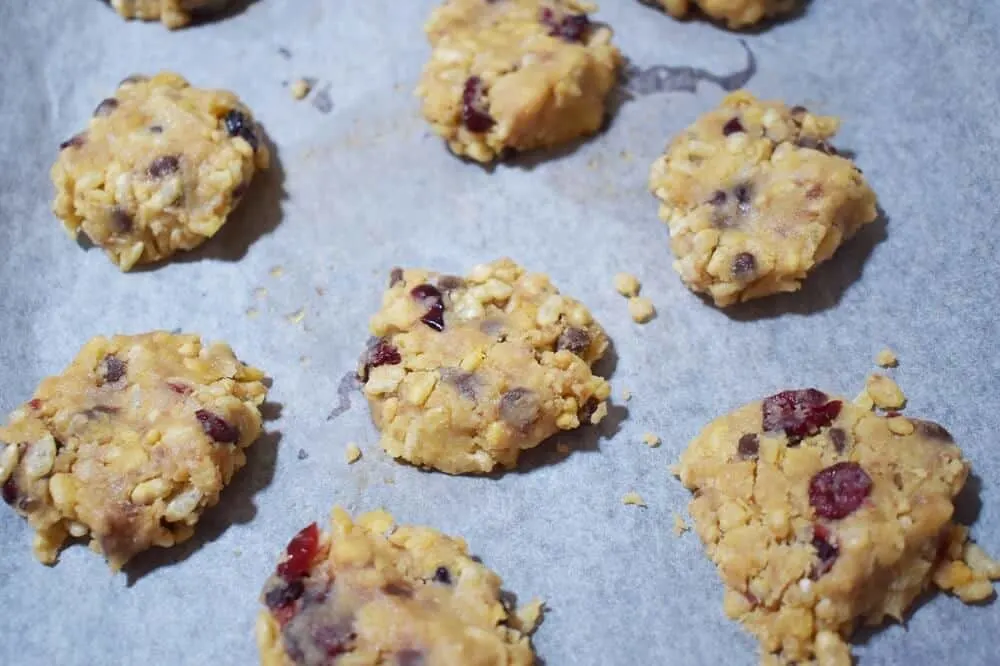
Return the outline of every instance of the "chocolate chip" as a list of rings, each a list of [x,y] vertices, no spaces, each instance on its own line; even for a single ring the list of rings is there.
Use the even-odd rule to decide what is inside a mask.
[[[954,441],[952,436],[949,431],[939,424],[931,421],[916,419],[911,419],[916,426],[917,432],[928,439],[936,440],[949,443]]]
[[[449,570],[443,566],[439,566],[435,571],[433,578],[434,581],[444,584],[449,585],[452,583],[451,575]]]
[[[403,281],[403,271],[400,267],[395,267],[390,271],[389,284],[390,288]]]
[[[816,550],[819,563],[814,567],[810,577],[815,580],[830,570],[835,562],[839,555],[839,548],[828,540],[830,536],[828,530],[820,524],[814,527],[814,534],[811,544]]]
[[[153,133],[154,134],[161,134],[163,131],[163,127],[160,125],[153,125],[148,128],[149,132]]]
[[[240,435],[238,428],[231,424],[221,417],[207,410],[199,409],[195,414],[205,433],[216,442],[225,443],[234,443],[238,441]]]
[[[442,381],[454,387],[463,397],[476,402],[481,386],[481,381],[475,373],[465,371],[458,368],[443,368],[439,371],[441,376]]]
[[[254,131],[254,124],[245,114],[238,110],[234,109],[227,112],[223,118],[223,123],[227,132],[230,137],[241,137],[249,144],[252,150],[256,151],[259,144],[257,137]]]
[[[565,16],[560,20],[556,20],[554,10],[547,8],[543,8],[540,15],[540,22],[549,28],[549,36],[557,37],[571,43],[582,42],[591,24],[589,18],[586,14],[570,14]]]
[[[732,263],[732,270],[735,277],[741,280],[746,280],[755,276],[757,268],[756,265],[756,259],[754,255],[748,252],[741,252],[734,256]]]
[[[737,448],[738,454],[743,458],[756,458],[759,451],[759,439],[757,435],[753,433],[746,433],[740,437]]]
[[[424,666],[425,662],[423,653],[417,650],[411,649],[405,649],[395,653],[395,660],[396,666]]]
[[[408,586],[400,582],[393,581],[386,584],[382,587],[382,592],[388,595],[406,598],[411,598],[413,595],[413,590]]]
[[[149,77],[139,74],[132,74],[124,79],[119,83],[119,87],[127,85],[145,82],[149,80]]]
[[[373,343],[369,345],[361,360],[359,375],[363,381],[367,379],[369,372],[372,368],[379,367],[383,365],[396,365],[402,362],[401,356],[397,348],[384,338],[375,338]]]
[[[298,600],[303,595],[305,588],[303,581],[300,579],[293,580],[289,582],[279,579],[280,583],[265,594],[264,602],[269,609],[275,609],[285,607]]]
[[[127,363],[113,354],[107,354],[100,363],[98,370],[103,379],[104,383],[112,384],[118,381],[126,375]]]
[[[828,433],[830,439],[835,449],[838,453],[842,453],[845,450],[847,442],[847,436],[845,431],[840,428],[831,428]]]
[[[357,637],[350,622],[341,622],[336,624],[319,627],[313,630],[312,637],[317,646],[321,648],[330,660],[321,663],[334,663],[334,657],[351,651],[351,644]]]
[[[71,147],[78,148],[83,146],[86,142],[86,133],[85,132],[76,135],[65,141],[60,144],[59,149],[64,150]]]
[[[93,117],[105,117],[110,115],[118,108],[119,104],[118,100],[114,98],[106,98],[100,102],[93,112]]]
[[[738,203],[738,209],[740,213],[747,214],[750,210],[752,199],[752,192],[750,184],[740,184],[733,189],[733,193]]]
[[[567,350],[577,355],[582,357],[589,348],[591,341],[589,333],[583,329],[575,327],[568,327],[558,337],[556,346],[558,350]]]
[[[734,117],[725,124],[722,129],[724,135],[728,136],[735,133],[746,131],[739,118]]]
[[[130,232],[133,227],[133,219],[126,210],[117,206],[112,209],[109,221],[109,226],[114,233],[123,234]]]
[[[721,206],[725,204],[727,200],[727,194],[721,190],[717,190],[707,202],[716,206]]]
[[[541,401],[535,392],[526,388],[513,388],[502,395],[499,402],[499,413],[501,418],[510,425],[520,429],[526,429],[537,420],[541,407]]]
[[[411,297],[424,303],[428,310],[421,318],[422,322],[429,327],[439,332],[443,330],[445,326],[444,317],[444,302],[442,293],[434,286],[426,283],[414,287],[411,291]]]
[[[164,155],[156,158],[152,161],[147,169],[147,173],[149,177],[158,179],[174,173],[179,170],[180,166],[179,157],[175,155]]]

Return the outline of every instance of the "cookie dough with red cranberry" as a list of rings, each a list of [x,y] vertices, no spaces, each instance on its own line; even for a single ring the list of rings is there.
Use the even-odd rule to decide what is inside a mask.
[[[63,374],[43,380],[31,400],[11,414],[8,424],[0,429],[0,482],[4,501],[26,518],[35,532],[34,555],[44,563],[55,563],[59,549],[69,537],[88,539],[93,550],[104,555],[112,569],[118,570],[133,556],[153,546],[167,547],[190,538],[203,510],[217,503],[222,490],[246,461],[245,451],[261,432],[260,406],[266,394],[261,372],[240,362],[226,344],[203,345],[198,336],[157,333],[95,338],[87,343]]]
[[[495,468],[514,468],[521,451],[534,447],[557,432],[597,422],[607,413],[608,383],[590,369],[608,348],[608,337],[583,304],[560,293],[545,274],[528,272],[507,258],[475,267],[465,278],[418,270],[394,270],[379,312],[371,320],[372,339],[360,362],[359,373],[385,450],[396,458],[453,474],[489,472]]]
[[[226,5],[229,0],[111,0],[111,4],[115,11],[124,18],[152,21],[160,20],[167,28],[174,29],[183,27],[189,24],[194,14],[221,11]]]
[[[323,535],[315,523],[302,530],[290,542],[281,561],[263,589],[262,600],[265,606],[256,625],[262,666],[317,666],[335,663],[356,666],[531,666],[535,656],[528,637],[537,620],[528,609],[514,613],[500,598],[501,578],[469,555],[465,542],[426,527],[396,526],[390,515],[380,511],[364,514],[354,521],[339,507],[333,511],[331,532]]]
[[[708,294],[719,307],[776,293],[798,290],[810,271],[835,253],[840,245],[877,217],[876,197],[851,159],[839,155],[829,142],[840,122],[833,117],[815,115],[802,107],[791,107],[776,101],[760,101],[743,90],[727,96],[719,108],[706,114],[671,142],[665,154],[652,165],[649,187],[661,202],[660,216],[669,226],[675,268],[691,291]]]
[[[936,423],[899,416],[886,417],[814,389],[786,391],[745,406],[709,424],[681,456],[679,478],[695,495],[689,506],[698,533],[725,584],[725,612],[741,622],[761,640],[762,664],[815,664],[821,666],[849,666],[852,662],[847,640],[858,623],[877,625],[890,618],[900,621],[911,604],[932,582],[969,602],[980,601],[994,594],[989,579],[1000,577],[1000,565],[967,539],[967,529],[952,522],[955,498],[967,479],[969,465],[947,431]]]
[[[432,47],[431,61],[426,65],[417,91],[423,102],[423,114],[455,154],[486,163],[508,153],[558,145],[598,131],[605,119],[607,98],[615,83],[622,56],[611,43],[611,29],[588,18],[596,6],[576,0],[449,0],[434,11],[425,28]]]
[[[696,9],[699,10],[711,19],[725,23],[731,29],[745,28],[769,18],[790,12],[799,4],[798,0],[656,0],[674,17],[683,18]]]
[[[267,167],[269,155],[261,133],[248,108],[231,92],[194,88],[178,74],[164,72],[150,78],[135,75],[122,82],[114,95],[99,103],[86,130],[63,143],[51,174],[56,191],[53,209],[71,235],[84,234],[100,248],[125,272],[136,265],[164,260],[179,251],[193,249],[216,234],[245,194],[256,171]]]

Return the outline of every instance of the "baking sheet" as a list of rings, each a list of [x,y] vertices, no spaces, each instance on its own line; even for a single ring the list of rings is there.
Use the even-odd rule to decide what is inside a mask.
[[[672,536],[672,514],[683,511],[689,496],[666,468],[709,419],[748,401],[787,387],[813,386],[854,395],[879,349],[891,345],[903,360],[896,374],[910,398],[911,412],[946,423],[975,467],[974,492],[962,508],[981,544],[1000,554],[1000,465],[997,452],[998,339],[997,184],[1000,4],[978,0],[813,1],[803,17],[742,38],[755,58],[749,89],[843,116],[839,146],[851,149],[880,198],[886,219],[866,229],[808,282],[804,291],[720,312],[689,293],[669,267],[668,236],[645,185],[648,166],[670,137],[716,103],[749,62],[740,37],[699,22],[678,23],[633,0],[606,0],[599,17],[614,26],[633,73],[632,93],[603,135],[574,147],[487,170],[452,158],[422,122],[412,90],[428,52],[420,28],[434,0],[259,0],[227,19],[170,34],[157,24],[123,23],[102,2],[5,0],[0,5],[0,249],[0,408],[5,414],[26,399],[42,376],[59,372],[91,335],[179,328],[230,342],[240,356],[273,376],[270,433],[252,447],[251,460],[187,545],[139,557],[126,575],[110,576],[101,559],[78,545],[65,551],[57,568],[41,567],[30,555],[30,530],[11,510],[0,510],[0,664],[256,664],[252,630],[260,587],[289,536],[339,503],[355,511],[386,506],[398,519],[461,534],[522,600],[540,595],[551,608],[534,642],[547,665],[756,664],[754,641],[722,616],[722,587],[694,535]],[[633,393],[600,428],[567,435],[525,456],[521,470],[496,478],[454,478],[398,465],[381,454],[361,396],[337,389],[352,370],[389,269],[398,263],[462,273],[474,264],[508,254],[586,301],[615,341],[609,371],[615,394]],[[275,168],[255,182],[246,202],[220,235],[195,253],[157,268],[123,275],[97,250],[86,251],[66,238],[50,211],[48,172],[60,142],[79,129],[93,108],[126,74],[173,68],[198,85],[233,89],[254,109],[276,146]],[[922,606],[907,625],[865,635],[857,649],[863,664],[995,664],[1000,605],[970,608],[940,595]],[[620,269],[637,273],[660,315],[645,327],[633,324],[610,279]],[[318,93],[294,102],[285,84],[298,77],[316,77]],[[350,441],[361,443],[365,457],[348,467],[342,452]],[[621,496],[635,489],[649,508],[623,506]],[[656,450],[640,441],[647,430],[664,439]],[[575,448],[561,456],[556,441]]]

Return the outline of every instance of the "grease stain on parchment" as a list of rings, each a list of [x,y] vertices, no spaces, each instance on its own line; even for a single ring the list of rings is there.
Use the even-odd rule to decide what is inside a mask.
[[[352,405],[352,394],[356,393],[360,387],[360,383],[358,379],[355,371],[349,371],[343,375],[338,386],[337,392],[338,396],[338,403],[328,415],[326,420],[330,421],[335,419],[349,410]]]
[[[695,93],[700,82],[715,84],[726,92],[732,92],[746,86],[757,72],[757,64],[755,54],[742,38],[740,43],[746,53],[747,59],[746,65],[741,69],[727,74],[716,74],[704,69],[686,66],[653,65],[645,68],[629,64],[624,69],[624,87],[627,92],[635,97],[667,92],[680,92]]]

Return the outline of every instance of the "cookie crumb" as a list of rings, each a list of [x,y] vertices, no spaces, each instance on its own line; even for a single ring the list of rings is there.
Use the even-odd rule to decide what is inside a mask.
[[[278,265],[271,268],[269,272],[270,276],[274,278],[278,278],[282,276],[284,272],[283,267]]]
[[[258,316],[259,312],[257,308],[255,308],[251,307],[246,310],[246,316],[250,318],[254,318]]]
[[[681,515],[675,512],[673,515],[673,530],[675,537],[680,537],[691,528],[686,523]]]
[[[643,507],[647,507],[647,505],[641,496],[636,491],[631,491],[622,496],[622,501],[625,505],[629,505]]]
[[[258,299],[263,299],[267,296],[268,292],[266,288],[262,287],[259,287],[254,290],[254,297]]]
[[[297,79],[291,83],[290,90],[292,97],[297,100],[302,100],[308,95],[312,87],[311,83],[306,79]]]
[[[570,453],[571,447],[567,444],[563,442],[557,443],[556,449],[559,454],[566,455]]]
[[[641,284],[637,277],[629,273],[621,272],[615,275],[613,279],[614,288],[623,296],[631,298],[637,295],[641,288]]]
[[[1000,563],[989,556],[980,546],[969,540],[968,527],[953,524],[947,538],[947,547],[943,550],[945,557],[934,573],[933,581],[938,587],[954,594],[965,603],[978,603],[989,599],[995,595],[991,581],[1000,579]]]
[[[348,464],[352,464],[362,457],[362,453],[359,447],[354,443],[352,442],[347,445],[345,452],[345,458]]]
[[[904,416],[895,416],[888,419],[887,423],[889,430],[895,434],[903,436],[909,435],[914,432],[915,428],[912,422]]]
[[[628,389],[623,389],[621,392],[621,398],[622,402],[627,402],[632,398],[632,392]]]
[[[642,439],[645,444],[651,448],[655,448],[659,446],[662,440],[656,435],[650,432],[648,432],[643,435]]]
[[[300,448],[298,451],[297,455],[297,459],[300,460],[305,460],[309,458],[309,456],[308,452],[304,449]]]
[[[590,422],[593,426],[598,424],[608,415],[608,407],[606,402],[601,402],[594,410],[590,418]]]
[[[898,359],[894,351],[888,348],[885,348],[878,353],[876,359],[876,364],[881,367],[886,368],[893,368],[898,366]]]
[[[655,316],[656,312],[652,302],[648,298],[642,297],[631,297],[628,302],[628,310],[631,317],[636,323],[645,323],[649,321]]]
[[[298,324],[302,322],[305,316],[305,308],[301,308],[289,314],[285,317],[288,322],[292,324]]]
[[[866,382],[865,391],[871,398],[876,406],[882,409],[895,410],[903,408],[906,403],[906,398],[899,386],[890,378],[883,375],[873,374],[868,377]]]
[[[517,609],[513,618],[516,623],[516,627],[522,634],[531,634],[540,625],[544,609],[544,601],[537,598]]]

